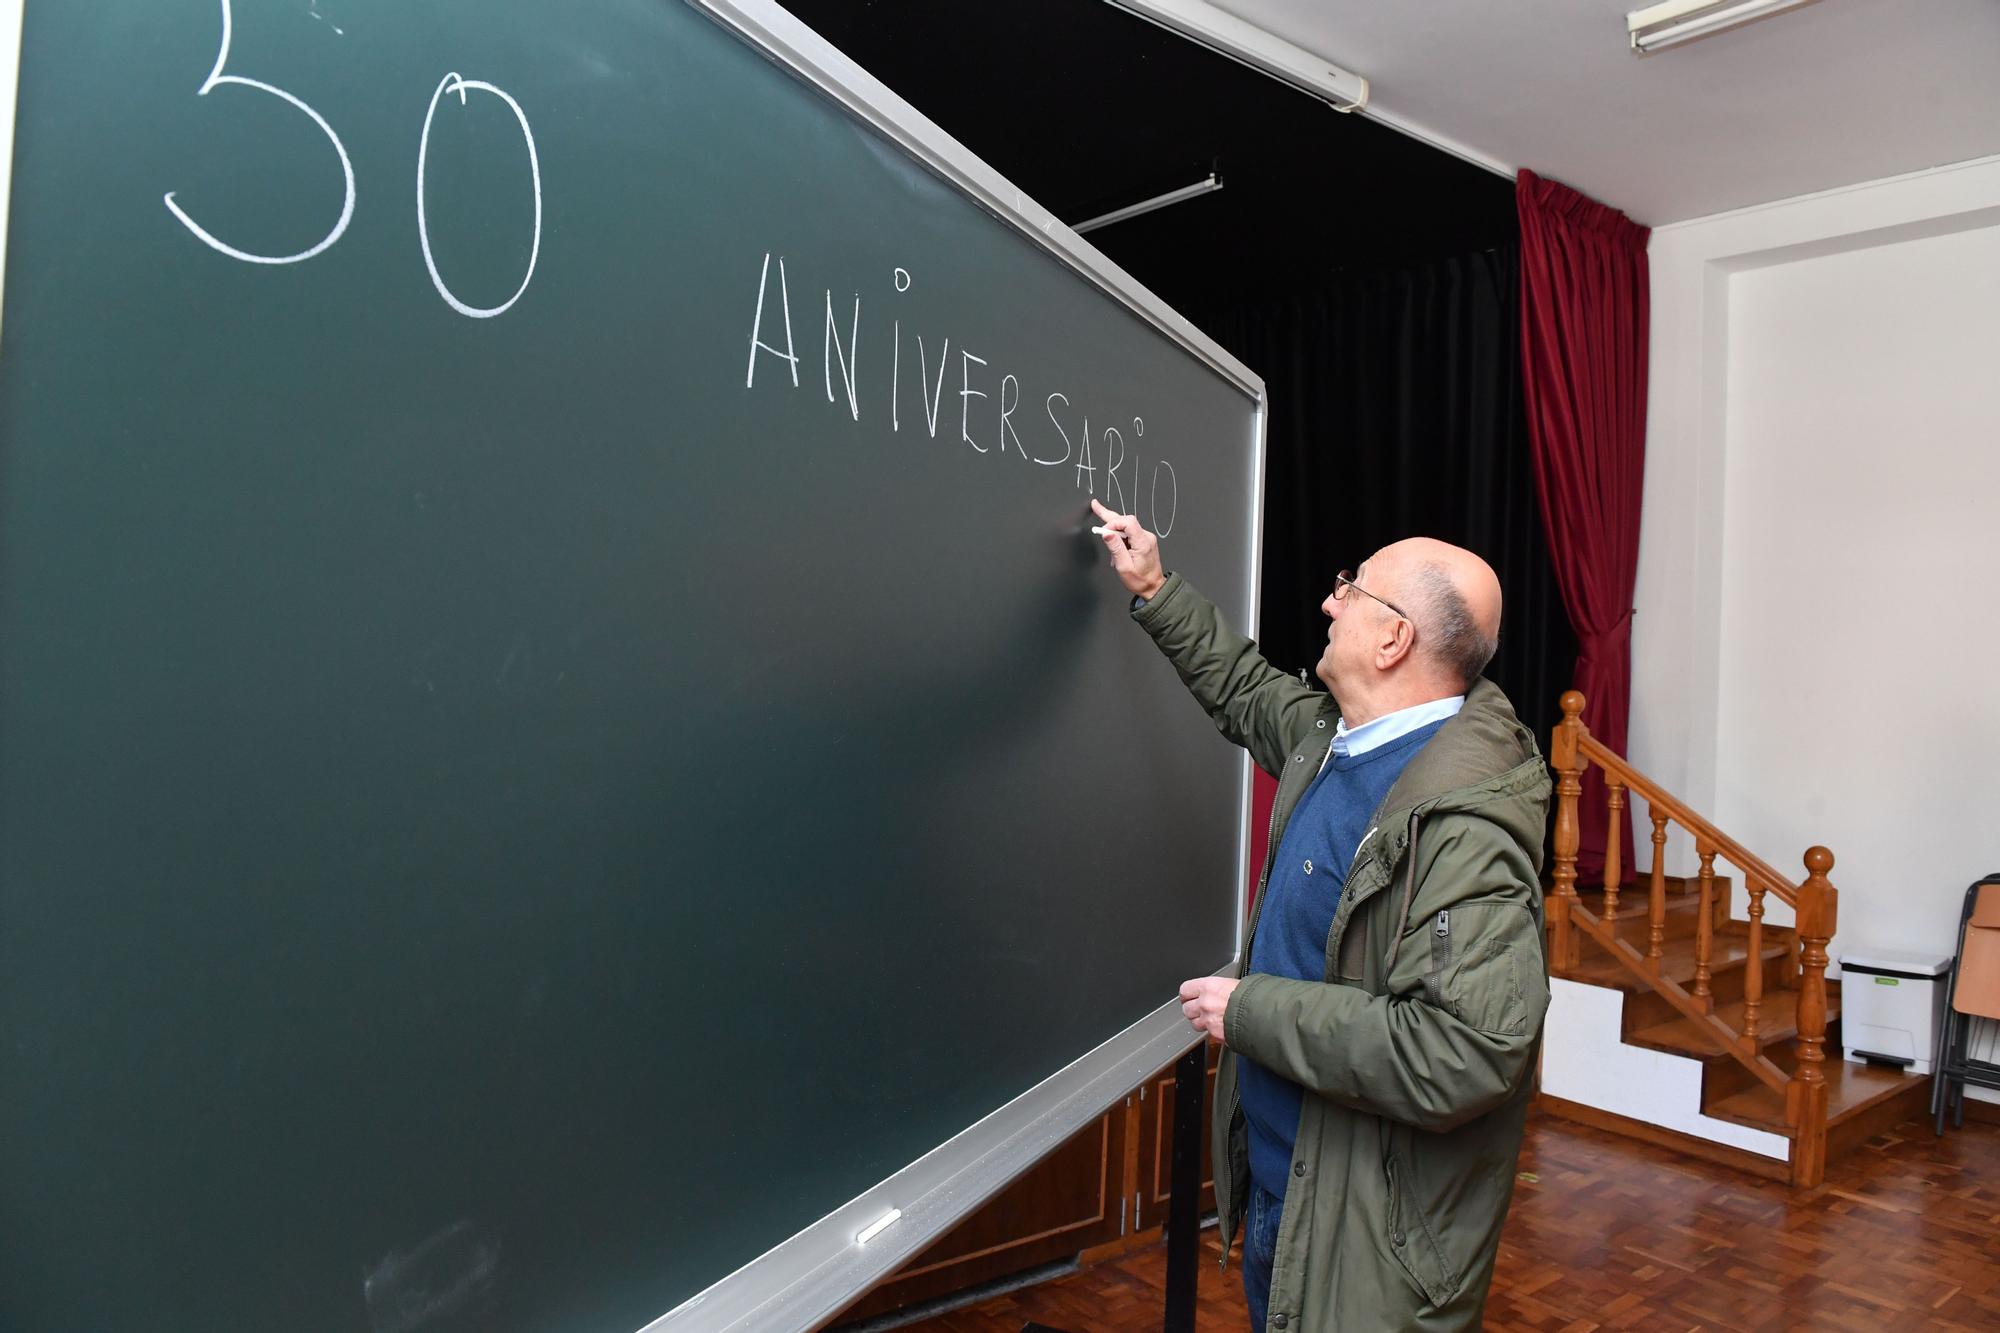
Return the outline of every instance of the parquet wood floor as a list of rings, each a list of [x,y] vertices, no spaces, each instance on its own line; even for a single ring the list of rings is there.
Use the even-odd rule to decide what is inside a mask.
[[[1907,1121],[1832,1166],[1823,1187],[1798,1191],[1539,1113],[1532,1117],[1487,1313],[1487,1329],[1511,1333],[1589,1333],[1593,1330],[1865,1331],[2000,1329],[2000,1127],[1973,1123],[1936,1141],[1924,1122]],[[910,1326],[911,1333],[1017,1333],[1031,1320],[1071,1333],[1150,1333],[1160,1327],[1165,1267],[1163,1247],[1156,1245],[1084,1272]],[[1247,1322],[1236,1264],[1219,1274],[1212,1231],[1205,1233],[1198,1326],[1202,1333],[1239,1333]]]

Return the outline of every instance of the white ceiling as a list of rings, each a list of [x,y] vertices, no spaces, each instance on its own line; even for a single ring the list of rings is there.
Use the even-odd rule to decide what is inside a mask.
[[[1220,7],[1371,81],[1371,111],[1456,142],[1493,161],[1561,180],[1650,226],[2000,153],[2000,0],[1822,0],[1763,21],[1642,58],[1629,50],[1624,14],[1644,0],[1215,0]]]

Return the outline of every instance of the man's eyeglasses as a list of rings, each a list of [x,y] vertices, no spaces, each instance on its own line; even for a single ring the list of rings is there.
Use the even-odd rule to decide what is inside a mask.
[[[1400,608],[1360,586],[1354,579],[1350,571],[1343,569],[1336,574],[1336,585],[1333,591],[1333,597],[1336,601],[1345,600],[1348,589],[1359,592],[1372,598],[1391,610],[1414,626],[1414,620]]]

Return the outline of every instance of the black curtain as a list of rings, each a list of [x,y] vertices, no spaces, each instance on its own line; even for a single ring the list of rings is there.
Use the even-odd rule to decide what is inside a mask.
[[[1523,407],[1518,246],[1510,243],[1469,255],[1371,268],[1347,268],[1307,282],[1280,299],[1188,312],[1267,382],[1269,397],[1260,638],[1266,658],[1289,670],[1310,669],[1323,651],[1327,621],[1319,609],[1340,567],[1355,568],[1377,549],[1403,537],[1429,536],[1466,547],[1487,559],[1499,573],[1504,601],[1500,648],[1488,672],[1546,748],[1577,647],[1556,586],[1540,521]]]

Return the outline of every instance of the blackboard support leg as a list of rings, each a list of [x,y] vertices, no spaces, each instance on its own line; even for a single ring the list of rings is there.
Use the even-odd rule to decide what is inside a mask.
[[[1164,1333],[1194,1333],[1200,1256],[1201,1135],[1207,1059],[1206,1042],[1199,1043],[1183,1056],[1176,1066],[1170,1197],[1167,1230],[1167,1270]]]

